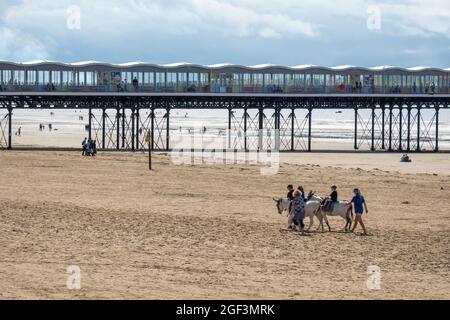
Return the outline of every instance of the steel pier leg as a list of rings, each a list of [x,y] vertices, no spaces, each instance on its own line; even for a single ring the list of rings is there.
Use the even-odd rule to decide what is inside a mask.
[[[88,123],[89,128],[89,132],[88,136],[90,140],[92,137],[92,110],[93,109],[89,108],[89,125]]]
[[[263,139],[264,131],[263,133],[264,127],[264,109],[260,108],[259,111],[259,115],[258,136],[258,151],[262,151],[263,149]]]
[[[170,109],[166,109],[166,143],[166,150],[169,151],[170,149],[170,115]]]
[[[9,108],[8,109],[8,145],[7,149],[11,150],[12,148],[12,107],[11,107]]]
[[[120,110],[118,107],[116,110],[116,119],[117,117],[116,124],[116,147],[118,151],[120,148]]]
[[[435,152],[438,152],[439,150],[439,110],[440,112],[439,107],[436,107],[436,117],[435,122],[436,120],[435,127]]]
[[[137,150],[141,149],[140,148],[140,114],[139,105],[136,109],[135,117],[136,119],[135,133],[136,131],[135,138],[135,145]]]
[[[420,152],[421,150],[421,109],[418,105],[417,114],[417,151]]]
[[[126,134],[125,124],[126,118],[126,110],[124,106],[122,109],[122,148],[125,148]]]
[[[312,108],[309,108],[308,113],[308,152],[311,152],[312,150]]]
[[[389,108],[389,144],[388,151],[392,151],[392,139],[393,119],[393,109],[391,105]]]
[[[357,150],[358,150],[358,108],[355,108],[354,111],[355,111],[354,124],[354,149]]]
[[[399,106],[399,150],[402,151],[403,149],[403,144],[402,146],[403,141],[402,137],[403,131],[403,117],[402,106]]]
[[[132,106],[131,113],[132,111],[131,118],[131,143],[132,151],[135,151],[135,106]]]
[[[382,150],[385,150],[385,109],[383,106],[382,111]]]
[[[102,110],[102,148],[105,149],[106,149],[106,144],[105,146],[106,138],[106,111],[104,107]]]
[[[371,127],[371,151],[375,151],[375,108],[372,108],[372,112]]]
[[[231,108],[228,111],[228,149],[231,149],[231,137],[232,121],[232,112],[233,112]]]
[[[244,151],[245,151],[249,150],[247,148],[247,121],[248,113],[247,115],[247,110],[245,107],[244,112]]]
[[[407,127],[408,125],[407,132],[407,151],[410,151],[411,133],[411,108],[412,107],[408,106],[407,113]]]
[[[295,109],[291,109],[291,151],[294,151],[295,149]]]
[[[154,127],[155,115],[154,108],[152,108],[151,111],[151,138],[150,136],[151,140],[151,149],[153,152],[154,148]]]

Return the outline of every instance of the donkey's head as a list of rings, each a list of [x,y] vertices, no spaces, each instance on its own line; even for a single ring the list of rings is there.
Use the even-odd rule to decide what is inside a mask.
[[[281,198],[277,198],[273,197],[274,202],[275,201],[278,213],[281,215],[283,213],[284,209],[282,205],[282,201],[283,202]]]

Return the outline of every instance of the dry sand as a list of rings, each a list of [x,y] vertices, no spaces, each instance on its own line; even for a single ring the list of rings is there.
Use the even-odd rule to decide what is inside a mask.
[[[450,204],[450,155],[421,155],[415,163],[402,166],[398,165],[398,156],[358,154],[283,155],[283,163],[278,176],[261,176],[258,166],[235,165],[231,166],[174,166],[167,155],[157,155],[154,163],[156,171],[148,172],[145,154],[113,153],[100,154],[97,159],[83,158],[77,152],[0,152],[0,299],[55,299],[118,299],[267,299],[450,299]],[[349,199],[352,187],[360,187],[367,199],[370,211],[364,218],[372,236],[365,237],[337,232],[345,225],[341,218],[330,218],[334,232],[315,233],[310,237],[301,237],[296,233],[286,231],[286,217],[277,215],[272,197],[284,195],[287,183],[301,184],[322,194],[328,193],[330,184],[338,184],[342,199]],[[382,268],[381,290],[368,290],[366,286],[367,268],[371,264]],[[70,264],[81,267],[81,290],[68,290],[66,269]]]

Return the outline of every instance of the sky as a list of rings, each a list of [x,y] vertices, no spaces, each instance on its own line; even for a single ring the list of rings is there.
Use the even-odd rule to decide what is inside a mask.
[[[188,62],[200,64],[232,63],[246,65],[253,65],[269,63],[290,66],[309,64],[328,66],[351,65],[370,67],[385,65],[405,67],[428,66],[450,69],[450,0],[277,0],[34,0],[0,0],[0,60],[9,60],[22,62],[42,59],[66,62],[93,60],[114,63],[138,61],[162,64],[178,62]]]

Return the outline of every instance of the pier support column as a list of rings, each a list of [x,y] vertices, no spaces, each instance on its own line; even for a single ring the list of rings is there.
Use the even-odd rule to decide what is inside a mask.
[[[154,128],[155,114],[154,109],[152,106],[151,113],[151,122],[150,135],[151,133],[150,140],[150,147],[153,152],[154,148]]]
[[[276,110],[275,108],[275,151],[279,151],[281,143],[280,142],[281,137],[280,132],[280,116],[281,110],[277,108]]]
[[[417,147],[416,151],[419,152],[421,151],[421,108],[422,107],[418,106],[417,111]]]
[[[355,108],[354,111],[354,149],[357,150],[358,150],[358,108]]]
[[[375,151],[376,147],[375,149],[375,107],[372,107],[371,122],[371,151]]]
[[[105,146],[106,138],[106,111],[104,107],[102,110],[102,149],[106,149],[106,144]]]
[[[403,111],[402,105],[399,105],[399,151],[402,151],[403,149],[403,138],[402,140],[403,132]]]
[[[140,115],[139,102],[137,102],[136,110],[135,115],[136,124],[135,127],[135,142],[136,150],[139,150],[140,148]]]
[[[248,117],[247,108],[245,108],[244,111],[244,151],[246,151],[248,150],[247,145],[247,123]]]
[[[439,107],[438,105],[435,110],[436,114],[435,119],[435,150],[433,151],[438,152],[439,150],[439,110],[440,112]]]
[[[166,110],[166,150],[169,151],[170,149],[170,110],[168,107]]]
[[[119,150],[120,148],[120,110],[118,107],[116,110],[116,149]]]
[[[389,140],[388,145],[389,143],[388,150],[388,151],[392,151],[392,139],[393,121],[393,107],[391,106],[389,106]]]
[[[229,108],[228,111],[228,149],[231,149],[231,138],[232,120],[232,115],[233,113],[232,108]]]
[[[411,106],[408,106],[407,113],[407,147],[407,151],[409,151],[412,149],[410,148],[411,142]]]
[[[386,149],[385,144],[385,108],[383,105],[382,110],[382,134],[381,132],[382,136],[381,138],[382,140],[382,150],[384,150]]]
[[[262,108],[260,108],[258,114],[259,123],[258,128],[258,151],[262,151],[264,146],[263,145],[263,139],[264,131],[263,133],[264,127],[264,109]]]
[[[314,109],[310,108],[308,110],[308,152],[311,152],[312,150],[312,110]]]
[[[124,106],[122,109],[122,146],[123,150],[125,148],[126,134],[126,130],[125,126],[126,116],[125,112],[126,110]]]
[[[9,107],[8,110],[8,145],[7,149],[11,150],[12,148],[12,107]]]
[[[89,115],[88,113],[89,118],[88,127],[89,125],[88,138],[91,139],[92,137],[92,110],[93,109],[89,108]]]
[[[295,108],[291,109],[291,151],[294,151],[295,147]]]
[[[135,106],[134,103],[131,107],[131,113],[132,111],[131,118],[131,145],[132,151],[135,151]]]

